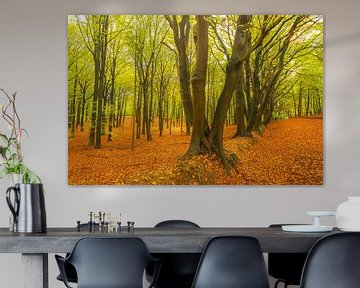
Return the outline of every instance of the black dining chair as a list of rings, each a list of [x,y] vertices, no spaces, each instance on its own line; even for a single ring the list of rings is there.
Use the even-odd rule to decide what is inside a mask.
[[[107,288],[143,288],[143,275],[146,268],[149,264],[156,262],[159,264],[155,266],[154,281],[159,270],[160,262],[154,259],[150,254],[144,242],[138,238],[89,238],[81,238],[67,258],[55,254],[55,256],[61,276],[66,287],[70,287],[65,270],[65,263],[69,263],[74,266],[77,274],[77,288],[92,288],[96,287]],[[152,282],[149,287],[154,287]]]
[[[269,288],[269,283],[265,264],[261,248],[257,239],[252,237],[244,236],[220,236],[211,239],[208,243],[203,252],[195,277],[192,288]]]
[[[360,287],[360,232],[348,232],[346,233],[339,233],[326,236],[316,242],[310,251],[304,267],[300,288],[356,288]]]
[[[154,287],[159,288],[190,288],[192,284],[196,271],[201,255],[200,253],[157,253],[152,255],[158,259],[161,259],[162,265]],[[161,229],[168,228],[172,229],[181,228],[192,228],[196,229],[201,227],[195,223],[187,220],[166,220],[155,225],[155,229]],[[151,265],[147,270],[147,278],[148,280],[152,279],[153,272],[153,268]]]
[[[73,283],[77,283],[77,274],[75,269],[73,265],[69,263],[65,262],[64,265],[64,269],[67,279],[67,281]],[[84,223],[80,224],[80,229],[83,230],[88,230],[89,228],[89,224],[87,223]],[[63,282],[63,280],[61,274],[60,274],[55,278],[58,280]],[[99,224],[97,223],[95,223],[95,229],[98,230],[99,228]],[[69,255],[69,253],[67,253],[66,256],[67,258]]]
[[[300,281],[302,272],[307,255],[307,253],[268,253],[268,275],[278,280],[274,283],[274,288],[277,288],[280,283],[283,283],[284,287],[285,288],[289,285],[300,285]],[[268,227],[273,228],[281,228],[282,225],[289,225],[287,224],[273,224]]]

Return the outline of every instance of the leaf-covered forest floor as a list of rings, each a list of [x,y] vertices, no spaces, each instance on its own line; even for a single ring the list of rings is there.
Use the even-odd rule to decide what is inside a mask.
[[[172,136],[166,128],[162,137],[158,137],[157,127],[153,127],[153,140],[148,142],[144,134],[141,139],[136,141],[135,151],[131,151],[131,128],[115,128],[113,142],[107,142],[107,136],[102,136],[102,149],[95,149],[87,146],[88,140],[88,132],[77,132],[75,138],[69,138],[68,151],[68,184],[73,185],[146,185],[150,184],[181,185],[186,184],[217,185],[321,185],[323,181],[323,121],[321,117],[295,118],[273,122],[266,128],[263,134],[245,138],[231,138],[235,131],[235,126],[225,127],[224,140],[225,149],[236,154],[241,161],[228,176],[216,156],[200,155],[186,161],[181,157],[187,150],[191,138],[180,132],[180,127],[172,127]]]

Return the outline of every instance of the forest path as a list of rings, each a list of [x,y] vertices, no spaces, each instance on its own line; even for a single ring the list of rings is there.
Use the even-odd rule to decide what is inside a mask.
[[[263,135],[255,144],[251,146],[241,158],[241,164],[237,178],[240,183],[249,185],[280,184],[306,185],[323,184],[323,120],[318,118],[293,118],[285,120],[273,122],[268,126]]]
[[[107,142],[105,135],[101,149],[95,149],[87,146],[88,132],[78,132],[76,138],[69,139],[68,163],[69,185],[123,185],[136,184],[140,185],[151,184],[155,185],[162,184],[172,185],[191,184],[211,185],[216,184],[224,185],[228,184],[239,185],[319,185],[323,183],[323,135],[322,130],[323,120],[318,118],[294,118],[286,120],[276,121],[268,125],[262,137],[257,135],[252,138],[238,138],[230,139],[235,132],[235,126],[224,127],[224,148],[236,154],[240,160],[240,164],[228,176],[216,156],[200,155],[190,160],[182,160],[181,156],[186,153],[191,138],[180,132],[180,127],[174,127],[172,135],[167,132],[161,138],[157,134],[154,126],[153,141],[148,141],[143,137],[137,141],[135,151],[131,151],[131,129],[120,130],[116,128],[114,132],[114,138],[113,142]]]

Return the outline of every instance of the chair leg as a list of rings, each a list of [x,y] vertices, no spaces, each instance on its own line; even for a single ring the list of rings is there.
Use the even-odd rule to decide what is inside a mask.
[[[284,286],[282,287],[287,288],[288,287],[287,283],[280,280],[277,280],[274,285],[274,288],[277,288],[279,284],[280,283],[284,283]]]

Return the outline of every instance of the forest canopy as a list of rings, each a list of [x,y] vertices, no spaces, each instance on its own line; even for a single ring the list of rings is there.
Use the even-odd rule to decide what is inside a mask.
[[[312,117],[322,115],[323,109],[323,17],[318,15],[101,15],[69,15],[68,20],[68,119],[69,141],[76,141],[80,137],[86,137],[87,147],[101,150],[105,144],[120,139],[127,139],[126,148],[132,151],[142,148],[140,138],[149,141],[164,135],[184,134],[188,136],[187,149],[180,155],[188,159],[200,154],[216,155],[227,172],[239,163],[239,157],[224,147],[224,128],[234,126],[231,138],[244,138],[262,134],[269,123],[296,117]]]

